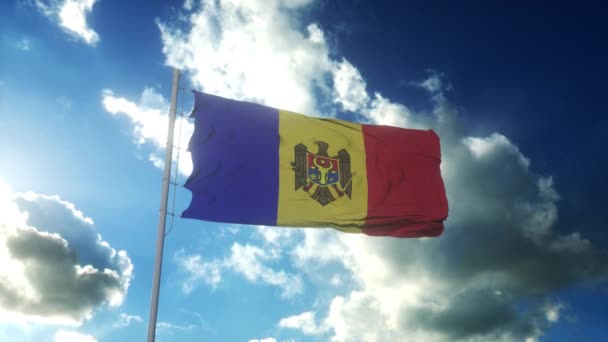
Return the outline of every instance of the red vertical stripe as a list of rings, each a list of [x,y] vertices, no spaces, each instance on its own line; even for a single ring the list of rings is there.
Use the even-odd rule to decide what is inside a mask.
[[[402,237],[439,236],[443,230],[443,221],[447,218],[448,206],[440,170],[441,154],[438,136],[431,130],[425,131],[383,126],[362,125],[365,146],[368,183],[368,213],[363,232],[369,235],[384,235]]]

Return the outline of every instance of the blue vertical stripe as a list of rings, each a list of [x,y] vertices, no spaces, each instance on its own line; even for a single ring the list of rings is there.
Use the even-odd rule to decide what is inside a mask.
[[[184,186],[192,192],[192,200],[188,209],[183,212],[182,217],[219,222],[268,225],[276,225],[278,198],[278,153],[279,149],[278,118],[279,114],[277,109],[251,103],[230,100],[194,91],[195,104],[192,116],[195,121],[195,129],[189,145],[193,163],[193,173]]]

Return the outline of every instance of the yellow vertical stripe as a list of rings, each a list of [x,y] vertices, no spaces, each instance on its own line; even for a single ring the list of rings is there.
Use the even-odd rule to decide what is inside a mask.
[[[360,125],[340,120],[319,119],[281,110],[279,114],[279,133],[280,137],[279,154],[279,193],[277,225],[282,226],[333,227],[343,231],[352,232],[361,232],[360,226],[364,223],[367,212],[367,179],[364,142]],[[321,185],[314,184],[308,193],[302,188],[296,190],[296,179],[292,164],[295,160],[295,147],[299,144],[305,145],[309,153],[318,154],[318,142],[324,142],[329,145],[327,152],[328,156],[333,158],[337,156],[340,150],[345,149],[350,156],[350,166],[352,177],[352,197],[350,198],[345,194],[340,198],[334,188],[329,185],[330,193],[337,199],[324,206],[311,197],[315,189]],[[343,190],[338,183],[339,191]],[[307,184],[311,180],[306,178]]]

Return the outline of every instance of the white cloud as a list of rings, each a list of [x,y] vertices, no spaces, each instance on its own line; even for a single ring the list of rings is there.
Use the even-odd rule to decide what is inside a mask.
[[[296,329],[301,331],[307,335],[316,335],[327,331],[327,327],[322,327],[317,324],[314,312],[304,312],[304,313],[297,315],[284,318],[279,321],[279,327]]]
[[[545,317],[547,321],[553,323],[557,322],[560,318],[560,314],[562,309],[563,309],[563,304],[559,303],[548,303],[544,308],[545,313]]]
[[[142,144],[148,142],[161,146],[166,138],[166,130],[168,118],[169,103],[159,94],[153,88],[145,88],[138,104],[121,97],[115,97],[112,90],[106,89],[102,91],[102,103],[107,111],[113,115],[124,115],[131,120],[134,125],[134,135],[138,144]]]
[[[366,84],[357,68],[356,68],[344,58],[342,62],[336,63],[332,71],[334,88],[334,102],[340,104],[344,110],[351,111],[357,111],[366,107],[369,103],[369,96],[366,90]]]
[[[450,82],[446,82],[444,74],[437,72],[433,70],[428,70],[431,74],[429,77],[421,82],[415,83],[418,86],[426,90],[432,94],[438,94],[443,92],[452,90],[452,86]]]
[[[183,6],[184,9],[187,10],[192,10],[194,3],[193,5],[194,1],[195,0],[185,0]]]
[[[162,21],[158,23],[168,64],[179,68],[191,75],[195,88],[214,94],[231,98],[256,101],[280,108],[313,114],[318,112],[316,100],[312,94],[314,90],[328,91],[325,76],[332,66],[328,57],[328,48],[324,40],[322,32],[315,23],[308,24],[305,32],[300,32],[294,11],[310,3],[310,0],[237,1],[227,1],[220,3],[210,0],[204,0],[201,10],[185,15],[190,28],[186,31],[182,29],[183,25],[176,25]]]
[[[380,94],[376,93],[372,101],[368,105],[368,107],[361,109],[363,115],[370,119],[371,123],[383,125],[412,128],[429,128],[427,122],[421,118],[415,117],[415,113],[405,105],[392,102],[384,97]]]
[[[276,338],[268,337],[267,338],[257,339],[252,339],[247,342],[277,342]]]
[[[285,245],[292,242],[295,237],[298,236],[300,231],[297,229],[292,229],[280,227],[261,226],[257,226],[257,232],[264,240],[265,244],[272,246]]]
[[[310,40],[315,43],[320,44],[325,44],[325,39],[323,31],[320,29],[318,25],[313,23],[313,24],[308,25],[307,29],[309,37]]]
[[[0,320],[6,321],[55,323],[77,325],[92,316],[94,310],[104,305],[119,307],[125,298],[132,276],[133,266],[126,252],[114,250],[95,230],[93,220],[86,216],[71,203],[54,196],[42,195],[31,192],[20,194],[13,193],[8,186],[0,183],[0,257],[4,266],[0,269]]]
[[[97,342],[97,339],[90,335],[84,334],[75,331],[59,330],[54,334],[54,341],[57,342]]]
[[[178,267],[188,275],[187,279],[182,283],[182,290],[186,293],[191,293],[201,281],[202,282],[214,288],[221,282],[221,272],[222,262],[216,260],[208,261],[204,261],[200,255],[187,255],[182,249],[176,253],[175,258]]]
[[[343,281],[341,277],[340,276],[336,274],[337,275],[333,275],[330,280],[330,283],[335,286],[339,286],[342,285]]]
[[[259,247],[248,245],[243,246],[235,242],[231,249],[231,254],[229,259],[225,261],[226,266],[234,271],[243,275],[248,280],[254,283],[259,281],[268,284],[280,287],[282,290],[282,296],[289,297],[301,293],[303,289],[300,277],[296,275],[289,274],[283,271],[276,271],[264,265],[261,260],[268,260],[274,257]]]
[[[153,88],[145,88],[142,93],[138,102],[133,102],[123,97],[114,96],[113,90],[106,89],[102,91],[102,103],[106,111],[117,117],[127,117],[133,126],[133,133],[136,144],[141,145],[145,143],[149,143],[156,147],[156,151],[149,155],[149,159],[155,167],[163,169],[164,165],[164,152],[166,145],[168,126],[168,116],[170,105],[168,101]],[[184,151],[188,143],[194,129],[193,124],[178,117],[175,128],[174,143],[174,147],[180,146],[181,150],[178,168],[180,173],[184,175],[189,175],[192,170],[192,162],[188,151]],[[174,160],[176,160],[176,154],[174,151]],[[180,124],[181,126],[181,136],[180,133]]]
[[[179,320],[179,323],[175,323],[164,321],[157,322],[157,335],[162,335],[171,336],[178,334],[192,334],[190,333],[202,334],[217,335],[217,331],[210,327],[209,323],[205,321],[199,313],[182,309],[177,310],[188,315]],[[192,316],[196,317],[196,322],[192,323],[186,323],[186,321],[191,321],[193,317]],[[157,339],[161,339],[158,336]]]
[[[189,324],[185,325],[172,323],[168,322],[161,322],[156,323],[156,335],[167,335],[171,336],[177,333],[184,333],[191,332],[198,327],[194,324]]]
[[[518,160],[522,167],[528,168],[530,163],[528,159],[524,155],[520,153],[518,148],[514,145],[504,136],[498,133],[494,133],[488,137],[468,137],[464,138],[463,142],[467,147],[478,159],[487,158],[491,158],[490,154],[495,153],[501,153],[501,149],[507,149],[511,153],[518,156]]]
[[[124,327],[128,326],[132,323],[143,323],[143,319],[141,316],[137,315],[131,315],[124,313],[120,313],[119,321],[113,324],[114,327]]]
[[[387,324],[387,318],[385,313],[383,313],[379,302],[376,297],[360,292],[352,292],[348,298],[344,298],[340,296],[336,297],[332,302],[329,309],[329,313],[325,323],[333,328],[334,334],[331,341],[350,341],[354,338],[361,341],[386,341],[411,340],[417,340],[413,331],[406,335],[399,337]],[[357,320],[358,324],[354,324]]]
[[[88,25],[86,17],[92,11],[93,7],[97,0],[35,0],[36,7],[46,16],[57,23],[63,30],[75,37],[82,40],[86,43],[94,46],[99,40],[98,34],[92,29]]]
[[[433,75],[419,84],[421,87],[432,93],[436,93],[442,89],[442,84],[441,80],[437,75]]]
[[[162,322],[162,321],[157,323],[157,328],[172,330],[191,330],[196,326],[192,325],[180,325],[167,322]]]
[[[175,257],[177,263],[180,270],[188,275],[182,287],[185,293],[190,293],[201,282],[211,286],[215,287],[221,282],[221,270],[229,270],[241,275],[250,282],[255,283],[262,283],[279,287],[282,291],[281,293],[283,297],[290,297],[302,292],[303,288],[301,280],[299,276],[287,273],[283,270],[277,271],[263,263],[278,259],[278,255],[268,252],[258,247],[254,246],[248,244],[244,246],[238,243],[234,243],[231,248],[230,255],[220,260],[216,259],[209,261],[204,261],[200,255],[191,255],[187,254],[183,251],[178,252]]]
[[[347,262],[347,258],[350,254],[342,243],[332,243],[336,241],[336,232],[329,230],[303,229],[304,239],[290,252],[297,265],[303,268],[307,267],[311,267],[317,264],[325,264],[333,262],[342,263]],[[319,251],[323,251],[321,254]]]

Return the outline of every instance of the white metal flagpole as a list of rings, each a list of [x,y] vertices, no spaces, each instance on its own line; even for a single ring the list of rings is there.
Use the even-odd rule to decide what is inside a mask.
[[[167,209],[168,196],[170,181],[172,160],[174,129],[176,117],[176,110],[178,85],[180,74],[180,70],[174,67],[173,74],[172,93],[166,149],[163,178],[162,179],[162,189],[157,238],[154,270],[150,312],[147,341],[151,342],[155,341],[156,326],[162,265]]]

